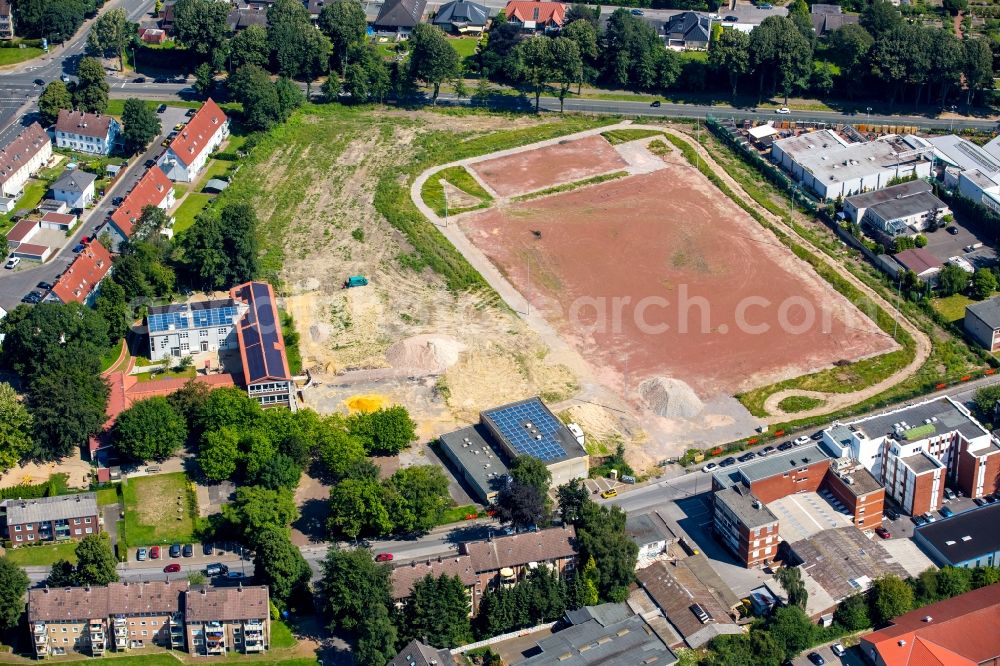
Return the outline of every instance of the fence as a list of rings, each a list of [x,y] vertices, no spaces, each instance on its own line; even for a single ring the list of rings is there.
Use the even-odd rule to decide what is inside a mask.
[[[452,655],[463,653],[510,639],[519,637],[539,631],[551,629],[557,622],[552,622],[507,633],[490,638],[485,640],[479,641],[455,648],[450,650]]]

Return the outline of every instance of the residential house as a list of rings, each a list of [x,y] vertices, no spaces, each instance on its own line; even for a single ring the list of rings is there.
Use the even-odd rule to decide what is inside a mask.
[[[15,31],[14,12],[12,8],[10,0],[0,0],[0,39],[8,40],[14,38]]]
[[[126,196],[122,203],[112,214],[110,218],[110,227],[121,240],[131,237],[135,225],[141,218],[143,210],[148,206],[154,206],[167,211],[175,202],[173,185],[169,179],[158,166],[154,165],[147,170],[139,181]]]
[[[63,109],[59,113],[54,130],[54,134],[57,147],[88,153],[102,155],[110,155],[121,131],[121,125],[111,115],[88,113]]]
[[[658,513],[654,512],[639,515],[629,514],[626,519],[626,533],[639,548],[638,555],[640,562],[657,556],[665,552],[668,546],[676,541],[676,537],[670,528]]]
[[[706,16],[697,12],[686,11],[671,17],[663,26],[667,46],[679,50],[707,50],[711,37],[712,21]]]
[[[386,666],[453,666],[457,662],[448,649],[438,649],[423,643],[418,640],[411,640]]]
[[[408,34],[421,20],[427,4],[426,0],[387,0],[382,6],[377,17],[374,22],[373,26],[376,31],[386,33],[394,33],[404,35]]]
[[[170,180],[177,182],[193,182],[204,167],[210,154],[219,147],[229,134],[229,119],[212,98],[208,98],[197,112],[171,142],[164,153],[158,159],[158,165]]]
[[[892,620],[889,626],[862,636],[859,648],[867,662],[879,666],[979,665],[1000,663],[1000,588],[1000,584],[994,584],[910,611]]]
[[[814,31],[817,35],[822,36],[827,35],[845,25],[850,24],[857,24],[859,21],[859,16],[854,14],[844,14],[842,9],[839,5],[815,3],[811,6],[810,15]]]
[[[149,356],[152,361],[161,361],[201,352],[215,352],[238,348],[236,324],[247,311],[247,304],[228,298],[157,306],[150,306],[147,310],[147,329],[149,341]]]
[[[69,208],[83,210],[91,204],[95,197],[95,189],[96,175],[79,169],[66,170],[51,187],[53,199],[65,202]]]
[[[100,284],[110,271],[112,267],[110,252],[98,241],[94,240],[86,245],[77,255],[72,262],[55,283],[45,300],[62,303],[77,302],[92,306],[99,293]]]
[[[4,517],[4,534],[13,547],[48,541],[77,540],[91,534],[100,533],[101,527],[95,493],[82,493],[80,494],[28,499],[10,499],[0,502]]]
[[[964,321],[964,329],[978,344],[991,352],[1000,351],[1000,297],[994,297],[983,301],[971,304],[966,307]]]
[[[904,270],[911,271],[924,282],[935,284],[944,264],[929,251],[925,248],[912,248],[894,255],[895,261],[899,263]]]
[[[565,5],[559,2],[552,2],[544,0],[510,0],[505,7],[505,14],[509,22],[520,25],[523,30],[530,32],[551,32],[560,30],[565,21]]]
[[[483,591],[479,584],[479,579],[473,567],[472,557],[467,554],[458,554],[433,558],[419,561],[413,560],[406,564],[399,565],[391,571],[391,596],[397,604],[401,604],[411,596],[414,584],[429,575],[435,578],[443,576],[458,577],[465,587],[469,598],[469,614],[475,616]]]
[[[914,541],[940,566],[948,566],[968,568],[1000,566],[1000,532],[995,528],[1000,517],[1000,504],[988,504],[961,512],[951,517],[918,527],[914,532]]]
[[[28,179],[50,160],[52,153],[52,145],[50,139],[40,125],[36,122],[21,130],[9,144],[0,150],[0,194],[6,197],[17,198],[21,194]]]
[[[187,592],[184,601],[184,623],[189,653],[197,655],[225,655],[231,653],[255,654],[264,652],[270,647],[270,612],[269,591],[267,586],[242,586],[236,587],[205,587]]]
[[[997,491],[1000,474],[1000,445],[963,405],[947,397],[941,397],[844,424],[836,424],[824,431],[823,446],[837,452],[840,457],[851,457],[867,468],[885,489],[885,494],[896,502],[905,512],[915,516],[942,507],[944,487],[948,484],[973,499]]]
[[[484,5],[468,0],[453,0],[442,5],[437,11],[431,22],[447,33],[460,34],[480,34],[485,30],[489,20],[489,9]]]
[[[273,290],[270,284],[259,282],[250,282],[235,286],[230,292],[230,297],[245,304],[247,310],[236,326],[237,339],[242,363],[244,383],[250,396],[258,401],[264,407],[282,406],[297,411],[295,385],[289,369],[279,315]]]
[[[267,27],[267,7],[257,3],[250,4],[245,2],[239,1],[234,2],[227,18],[227,23],[231,31],[237,32],[246,28],[252,25],[257,25],[264,28]]]

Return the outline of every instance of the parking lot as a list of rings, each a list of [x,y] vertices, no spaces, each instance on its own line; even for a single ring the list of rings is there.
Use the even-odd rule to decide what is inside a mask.
[[[928,240],[927,250],[942,262],[946,261],[953,256],[964,257],[976,267],[995,265],[997,258],[996,252],[986,244],[986,239],[978,237],[975,232],[963,226],[960,219],[948,226],[956,229],[957,233],[953,235],[946,229],[941,229],[931,232],[925,232],[924,235]],[[984,246],[970,253],[966,253],[964,248],[980,242],[984,243]]]
[[[794,543],[826,529],[831,529],[852,525],[851,518],[836,509],[829,500],[813,492],[805,492],[787,496],[774,501],[767,505],[779,520],[781,536],[786,541]]]
[[[866,666],[867,662],[863,658],[860,648],[856,646],[848,649],[845,654],[840,657],[835,656],[830,648],[833,643],[807,650],[790,662],[795,666],[812,666],[813,662],[809,660],[808,655],[814,651],[821,656],[828,665]]]

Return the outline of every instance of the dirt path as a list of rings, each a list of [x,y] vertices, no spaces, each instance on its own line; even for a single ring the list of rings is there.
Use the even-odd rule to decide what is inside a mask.
[[[651,129],[668,133],[688,141],[703,159],[736,193],[750,200],[750,196],[714,160],[704,147],[697,144],[690,135],[660,126],[636,124],[626,121],[617,125],[604,127],[508,150],[436,166],[420,174],[411,184],[410,193],[414,203],[428,219],[434,223],[499,294],[541,338],[557,356],[579,376],[593,379],[583,381],[584,395],[601,396],[609,392],[597,380],[601,373],[578,354],[510,283],[479,249],[474,246],[456,224],[448,224],[436,215],[422,200],[420,194],[426,180],[442,169],[459,165],[468,167],[476,163],[585,137],[620,128]],[[837,262],[785,224],[780,218],[760,209],[769,221],[834,269],[869,298],[878,303],[888,312],[897,314],[901,325],[916,341],[915,357],[904,369],[870,387],[850,393],[821,393],[790,388],[774,394],[765,402],[765,409],[772,415],[763,420],[770,425],[792,418],[804,418],[826,414],[867,399],[890,388],[912,376],[930,356],[931,344],[926,335],[895,310],[893,306]],[[825,400],[824,404],[811,410],[788,415],[778,408],[778,403],[791,396],[807,396]]]
[[[959,11],[957,15],[953,19],[954,31],[959,40],[963,39],[962,26],[963,12]]]

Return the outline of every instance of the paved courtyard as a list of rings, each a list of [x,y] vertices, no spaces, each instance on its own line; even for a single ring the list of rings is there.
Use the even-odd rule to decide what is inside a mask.
[[[823,530],[852,525],[851,518],[835,509],[833,505],[814,491],[786,496],[767,505],[780,522],[780,534],[785,541],[792,543],[805,539]]]

